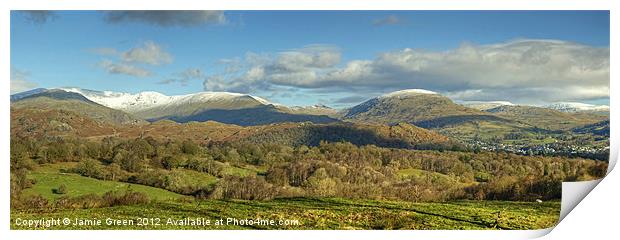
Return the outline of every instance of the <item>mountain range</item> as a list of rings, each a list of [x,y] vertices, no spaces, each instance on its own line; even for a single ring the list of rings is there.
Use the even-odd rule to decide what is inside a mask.
[[[303,107],[290,107],[270,102],[262,98],[246,94],[223,92],[201,92],[187,95],[169,96],[155,92],[142,92],[136,94],[89,90],[77,88],[58,88],[56,89],[37,89],[12,95],[11,100],[12,113],[32,113],[31,109],[56,110],[70,112],[92,119],[96,122],[117,125],[147,125],[151,122],[169,120],[179,123],[215,121],[221,123],[242,126],[256,126],[285,123],[340,124],[351,124],[373,126],[396,126],[400,124],[408,124],[429,130],[464,141],[479,140],[494,141],[498,139],[514,139],[516,135],[527,140],[540,137],[545,134],[582,133],[589,130],[599,131],[609,125],[608,107],[583,104],[554,104],[543,107],[516,105],[505,101],[456,103],[449,98],[435,92],[421,89],[410,89],[398,91],[375,97],[350,108],[338,110],[322,105]],[[312,133],[324,136],[331,136],[329,132],[341,131],[341,128],[309,128],[305,126],[294,130],[307,135]],[[378,131],[380,128],[364,127],[373,131]],[[296,141],[317,143],[309,139]],[[79,126],[70,126],[79,130]]]

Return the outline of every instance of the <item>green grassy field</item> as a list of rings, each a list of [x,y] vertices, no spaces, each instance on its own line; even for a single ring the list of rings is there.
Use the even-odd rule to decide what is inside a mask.
[[[48,199],[56,199],[65,196],[74,197],[89,194],[96,194],[100,195],[110,191],[116,191],[123,192],[130,188],[132,191],[146,193],[150,199],[157,200],[161,200],[176,199],[183,196],[182,195],[158,188],[151,187],[137,184],[132,184],[113,181],[107,181],[86,177],[71,173],[63,172],[75,166],[75,163],[62,163],[58,164],[50,164],[39,167],[34,171],[29,174],[29,178],[34,179],[35,183],[32,187],[24,190],[24,195],[30,195],[39,194]],[[64,183],[68,191],[66,194],[56,194],[52,191],[57,188]]]
[[[222,168],[222,175],[227,175],[242,176],[240,177],[246,176],[255,175],[260,172],[264,172],[257,169],[253,166],[249,165],[242,168],[223,163],[217,162]]]
[[[406,169],[404,169],[398,170],[397,174],[401,179],[418,178],[430,178],[434,180],[444,181],[453,183],[457,183],[455,179],[454,179],[449,176],[439,173],[426,171],[418,169],[410,168]]]
[[[217,178],[214,176],[206,173],[185,169],[173,169],[168,172],[168,176],[169,176],[172,182],[174,182],[177,188],[186,187],[194,187],[213,186],[217,182]]]
[[[175,202],[156,202],[146,205],[123,206],[89,209],[51,211],[47,212],[33,211],[11,211],[11,229],[34,229],[15,225],[16,220],[48,218],[90,219],[97,218],[105,222],[100,226],[83,226],[63,225],[50,227],[50,229],[537,229],[552,227],[559,218],[560,202],[531,203],[496,201],[461,201],[445,203],[417,203],[327,198],[315,199],[299,198],[269,200],[267,201],[242,201],[238,200],[224,201],[214,200],[185,203]],[[239,225],[227,224],[216,226],[214,221],[227,218],[244,219],[261,219],[274,220],[277,224],[281,220],[288,220],[293,225]],[[168,224],[168,218],[175,220],[186,218],[203,218],[211,220],[211,224],[207,226],[181,226]],[[122,226],[105,224],[106,218],[125,220],[135,220],[133,225]],[[138,218],[158,219],[159,225],[137,226]]]

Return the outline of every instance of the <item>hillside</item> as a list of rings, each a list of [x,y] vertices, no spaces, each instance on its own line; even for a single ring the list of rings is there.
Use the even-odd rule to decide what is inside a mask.
[[[469,141],[475,139],[489,139],[514,133],[537,131],[536,127],[507,118],[497,116],[492,113],[467,107],[454,103],[451,99],[433,92],[422,90],[406,90],[387,94],[370,100],[351,108],[343,119],[360,123],[366,122],[370,123],[393,124],[400,122],[407,122],[426,129],[432,129],[444,135],[453,137],[460,140]]]
[[[11,137],[36,138],[45,138],[50,137],[54,138],[63,137],[83,137],[110,136],[116,133],[116,126],[107,123],[96,121],[88,117],[72,111],[53,109],[21,108],[16,108],[12,107],[10,115],[11,117]]]
[[[195,112],[189,115],[173,115],[147,120],[152,121],[167,119],[182,123],[194,121],[204,122],[205,121],[215,121],[228,124],[233,124],[243,126],[248,126],[261,125],[285,122],[301,122],[324,123],[337,122],[338,120],[327,116],[321,115],[299,114],[293,114],[280,111],[272,105],[235,109],[209,109]]]
[[[422,90],[415,91],[411,90],[408,91],[400,91],[391,93],[371,99],[351,108],[342,119],[359,122],[394,124],[400,122],[408,122],[413,123],[422,121],[426,121],[437,118],[451,116],[474,115],[490,115],[488,113],[459,105],[455,103],[447,97],[428,91]]]
[[[48,164],[40,166],[29,174],[30,178],[35,180],[35,184],[24,191],[24,195],[39,195],[51,200],[69,196],[74,197],[89,194],[103,195],[105,193],[111,191],[115,191],[123,193],[129,190],[130,191],[145,193],[151,199],[160,201],[177,199],[184,196],[163,189],[141,185],[107,180],[100,180],[79,175],[79,174],[68,172],[78,164],[74,162],[68,162],[66,163]],[[53,190],[64,184],[68,190],[66,194],[56,194]]]
[[[344,123],[336,123],[316,124],[309,122],[294,123],[290,122],[245,127],[233,124],[228,124],[212,121],[181,123],[169,120],[163,120],[145,124],[133,125],[115,125],[97,121],[85,115],[65,110],[27,108],[21,109],[13,108],[11,112],[11,136],[42,138],[46,136],[65,137],[79,137],[98,138],[113,136],[128,139],[133,139],[143,137],[150,137],[161,140],[172,139],[189,139],[202,144],[213,142],[235,142],[268,143],[292,146],[298,146],[302,145],[317,146],[321,141],[334,142],[345,141],[360,145],[374,144],[380,146],[407,148],[436,145],[448,145],[452,143],[448,138],[428,130],[404,123],[391,126],[382,125]]]
[[[518,105],[510,106],[506,105],[486,110],[489,112],[501,117],[511,119],[544,129],[551,130],[568,130],[575,127],[590,124],[601,121],[607,118],[607,117],[601,115],[582,113],[575,113],[561,112],[556,110],[538,107],[528,106],[516,106]]]
[[[610,135],[610,123],[609,119],[604,121],[599,122],[592,124],[590,124],[572,129],[573,132],[581,134],[591,134],[596,136],[600,136],[609,137]]]
[[[11,103],[11,108],[22,109],[33,109],[60,110],[73,112],[90,118],[93,120],[105,123],[116,124],[143,124],[143,121],[129,114],[122,111],[109,108],[92,101],[79,94],[62,90],[53,89],[21,97]]]
[[[282,124],[250,128],[244,129],[246,132],[239,132],[230,139],[245,141],[252,143],[268,143],[282,145],[299,146],[303,145],[310,146],[318,146],[321,141],[330,142],[349,142],[357,146],[368,145],[375,145],[384,147],[405,148],[438,148],[450,146],[454,143],[448,138],[434,132],[405,123],[401,123],[393,126],[364,124],[339,123],[331,124],[308,124],[304,123],[296,124]]]

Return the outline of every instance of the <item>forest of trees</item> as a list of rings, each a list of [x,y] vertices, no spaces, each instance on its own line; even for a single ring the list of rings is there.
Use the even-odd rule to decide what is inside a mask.
[[[532,201],[538,199],[557,199],[561,197],[561,182],[592,179],[604,176],[608,163],[600,161],[554,157],[524,156],[499,152],[476,152],[398,149],[378,147],[374,145],[359,146],[346,142],[322,142],[317,146],[289,146],[274,144],[255,144],[240,142],[223,142],[200,145],[190,140],[176,140],[158,141],[152,138],[123,139],[108,137],[100,140],[66,139],[39,140],[22,138],[11,138],[11,202],[30,201],[19,193],[33,184],[27,177],[27,172],[41,164],[63,162],[77,162],[76,167],[70,171],[93,178],[141,184],[165,189],[182,194],[199,198],[264,200],[279,197],[333,197],[404,200],[417,202],[462,199],[485,200],[509,200]],[[213,183],[187,185],[180,170],[209,174],[218,179]],[[254,174],[232,174],[224,170],[228,167],[248,168],[258,169]],[[416,174],[403,174],[410,171]]]

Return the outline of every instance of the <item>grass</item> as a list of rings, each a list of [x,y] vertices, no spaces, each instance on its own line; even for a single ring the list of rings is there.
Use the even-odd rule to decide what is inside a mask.
[[[33,229],[15,225],[15,219],[66,218],[91,219],[96,218],[104,221],[108,218],[135,221],[133,225],[123,226],[106,225],[105,223],[99,226],[54,226],[49,229],[428,229],[536,229],[552,227],[558,221],[560,206],[558,201],[541,203],[496,201],[460,201],[444,203],[418,203],[330,198],[290,198],[267,201],[217,200],[198,201],[187,203],[169,201],[152,203],[145,205],[121,206],[107,208],[49,211],[11,211],[11,229]],[[277,223],[281,220],[297,221],[299,224],[287,225],[235,225],[227,224],[216,226],[214,221],[227,218],[244,219],[260,219],[273,220]],[[207,226],[180,226],[167,224],[169,218],[173,220],[203,218],[211,220],[211,224]],[[137,226],[138,218],[158,219],[159,225]]]
[[[239,166],[235,166],[228,163],[224,163],[215,161],[217,162],[216,163],[220,165],[222,168],[222,175],[230,175],[243,177],[248,176],[258,175],[265,174],[267,170],[266,167],[262,167],[246,164],[248,165]]]
[[[192,188],[211,187],[217,183],[217,178],[214,176],[207,173],[186,169],[174,169],[168,172],[168,176],[173,183],[176,188],[190,187]]]
[[[160,200],[176,199],[183,196],[182,195],[161,189],[142,185],[111,181],[99,180],[92,178],[86,177],[71,173],[63,172],[73,167],[76,163],[61,163],[59,164],[51,164],[43,165],[30,173],[28,177],[35,180],[35,184],[30,188],[24,190],[24,195],[32,195],[39,194],[44,197],[51,200],[66,196],[70,197],[91,194],[101,195],[109,191],[115,191],[124,192],[130,187],[132,191],[146,193],[150,199]],[[67,194],[55,194],[53,190],[64,184],[67,189]]]
[[[231,175],[243,177],[252,175],[256,175],[257,172],[252,169],[243,168],[230,165],[231,164],[219,163],[222,167],[222,175]]]

